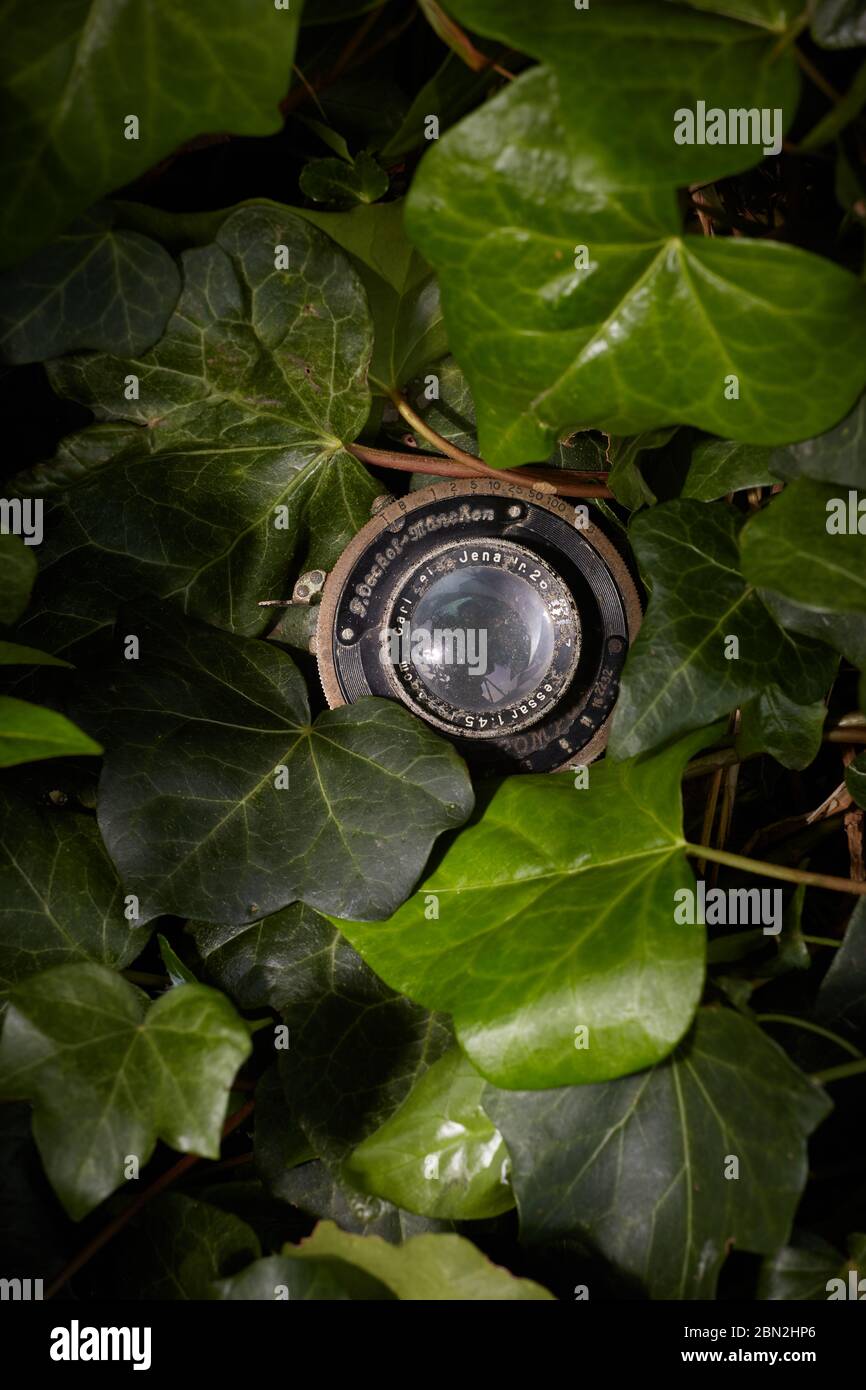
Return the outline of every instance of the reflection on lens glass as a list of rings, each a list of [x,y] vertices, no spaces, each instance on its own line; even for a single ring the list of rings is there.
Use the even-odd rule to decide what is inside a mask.
[[[432,582],[416,606],[411,623],[411,661],[421,681],[433,693],[460,708],[485,713],[507,708],[531,696],[549,669],[554,652],[555,634],[552,620],[542,595],[529,583],[504,570],[469,565]]]

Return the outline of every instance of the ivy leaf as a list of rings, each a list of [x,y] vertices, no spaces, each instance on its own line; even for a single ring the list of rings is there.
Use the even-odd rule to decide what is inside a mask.
[[[674,923],[674,892],[693,881],[683,850],[680,775],[689,755],[708,738],[703,733],[648,759],[592,767],[587,789],[577,790],[570,774],[514,776],[494,785],[480,814],[450,844],[417,891],[389,921],[379,923],[339,922],[340,929],[385,982],[429,1007],[451,1012],[459,1043],[477,1070],[500,1086],[538,1088],[606,1079],[652,1064],[674,1048],[690,1024],[704,980],[704,931]]]
[[[0,626],[10,626],[15,623],[27,607],[31,590],[36,578],[38,566],[33,550],[17,535],[0,533]]]
[[[23,631],[39,634],[33,645],[61,652],[108,627],[121,600],[147,594],[169,598],[192,615],[247,634],[262,632],[266,620],[259,599],[282,596],[291,562],[326,569],[367,517],[377,486],[341,445],[360,433],[370,405],[365,376],[371,347],[371,328],[363,290],[339,250],[306,221],[256,207],[242,209],[223,222],[213,244],[184,253],[184,291],[164,337],[147,355],[126,361],[98,353],[58,360],[51,368],[52,383],[111,423],[88,430],[90,466],[64,479],[47,519],[40,578]],[[97,443],[106,429],[117,453],[101,455]],[[275,270],[276,255],[288,256],[289,270]]]
[[[861,753],[846,767],[845,780],[847,789],[857,805],[866,809],[866,753]]]
[[[813,35],[817,43],[826,48],[841,48],[854,47],[866,42],[866,14],[861,0],[818,0],[813,19],[812,28]]]
[[[772,617],[740,572],[737,538],[741,517],[726,505],[677,500],[653,508],[634,517],[628,533],[642,570],[653,588],[645,620],[627,659],[609,745],[613,758],[631,757],[737,707],[772,684],[778,684],[789,697],[805,704],[822,698],[833,679],[836,663],[830,649],[791,637]],[[738,639],[737,658],[728,658],[729,636]]]
[[[695,448],[680,497],[707,502],[719,499],[729,493],[748,488],[764,486],[774,481],[768,469],[772,451],[768,446],[758,446],[730,440],[713,439],[704,441]]]
[[[428,123],[431,112],[436,114],[440,133],[479,100],[484,90],[490,83],[490,70],[473,71],[456,53],[449,52],[444,61],[431,78],[420,88],[399,128],[395,131],[381,151],[381,157],[386,161],[395,159],[423,145],[428,136]]]
[[[299,1246],[284,1246],[283,1258],[302,1261],[343,1260],[384,1283],[400,1300],[421,1301],[537,1301],[553,1299],[549,1292],[530,1280],[516,1278],[503,1268],[493,1264],[468,1240],[453,1234],[432,1234],[415,1236],[399,1246],[391,1245],[377,1236],[357,1236],[342,1232],[333,1222],[321,1222],[310,1237]]]
[[[251,0],[227,0],[209,17],[205,39],[197,0],[177,0],[129,9],[121,0],[110,0],[100,8],[97,31],[89,0],[76,0],[37,20],[27,0],[12,0],[6,11],[8,41],[4,51],[5,116],[1,127],[6,190],[0,228],[6,265],[46,241],[105,192],[128,183],[191,138],[210,131],[230,131],[239,135],[268,135],[281,128],[279,105],[289,85],[301,4],[286,11]],[[128,119],[132,114],[139,124],[133,139]]]
[[[197,984],[170,990],[150,1006],[146,996],[108,968],[93,964],[58,966],[21,982],[12,993],[0,1045],[0,1089],[5,1096],[33,1098],[34,1134],[49,1179],[71,1217],[79,1220],[124,1182],[126,1157],[135,1155],[142,1167],[150,1158],[158,1137],[179,1151],[217,1158],[230,1085],[251,1048],[248,1031],[227,1000],[216,991]]]
[[[297,212],[323,230],[347,252],[366,290],[374,325],[374,347],[370,370],[371,386],[379,392],[399,389],[429,364],[438,361],[448,351],[437,281],[431,268],[406,237],[402,202],[362,206],[345,213],[328,213],[304,209]]]
[[[212,977],[245,1007],[269,1006],[279,1011],[289,1030],[288,1048],[278,1053],[280,1075],[289,1112],[318,1155],[337,1165],[368,1134],[378,1128],[406,1098],[414,1082],[449,1046],[452,1038],[445,1019],[429,1013],[386,987],[327,919],[297,904],[260,922],[241,927],[192,925],[197,947]]]
[[[0,694],[0,768],[51,758],[80,755],[100,755],[102,747],[59,712],[11,697]]]
[[[298,899],[336,914],[386,915],[412,890],[438,834],[463,823],[472,808],[472,789],[465,766],[453,748],[394,702],[373,698],[322,713],[312,725],[304,683],[289,656],[274,644],[235,636],[177,617],[167,609],[149,608],[124,615],[126,630],[138,636],[140,660],[121,663],[115,679],[93,681],[88,698],[88,726],[103,729],[106,755],[99,788],[98,813],[102,837],[121,876],[149,916],[164,912],[235,924],[266,916]]]
[[[136,1298],[148,1300],[211,1300],[220,1279],[257,1260],[261,1253],[260,1242],[254,1230],[236,1215],[180,1193],[169,1192],[149,1200],[124,1234],[104,1272],[106,1297],[122,1278],[121,1269],[135,1268],[136,1274]]]
[[[682,236],[672,186],[603,192],[592,186],[579,154],[570,150],[555,78],[546,69],[532,69],[446,134],[424,158],[407,203],[407,229],[439,273],[449,339],[470,383],[478,411],[481,454],[496,467],[546,458],[558,434],[592,427],[627,436],[680,422],[735,440],[773,444],[816,434],[838,421],[861,391],[866,355],[866,287],[828,260],[770,241]],[[643,167],[648,153],[644,138],[637,141],[622,84],[601,68],[618,113],[597,127],[607,149],[610,121],[625,134],[633,157]],[[581,121],[591,144],[587,112],[602,121],[585,85],[575,82]],[[647,57],[641,45],[628,49],[629,68],[645,73]],[[585,17],[561,10],[562,20],[582,36]],[[669,97],[665,94],[665,149],[672,149]],[[618,25],[620,6],[591,12]],[[525,22],[533,26],[537,17],[524,8]],[[736,377],[740,396],[729,398]]]
[[[848,490],[803,478],[788,485],[767,507],[753,516],[743,528],[740,539],[742,573],[751,584],[772,590],[808,608],[843,613],[866,614],[866,520],[863,535],[854,530],[830,531],[828,526],[857,524],[857,494],[853,492],[853,513]]]
[[[817,611],[797,604],[771,590],[759,590],[759,596],[782,629],[814,638],[841,653],[852,665],[861,670],[866,668],[866,615],[855,613],[830,613]]]
[[[672,187],[711,181],[739,171],[761,159],[761,146],[678,144],[674,140],[675,112],[703,100],[708,108],[783,108],[785,129],[794,117],[798,93],[797,75],[791,52],[778,53],[773,32],[657,3],[606,3],[576,14],[573,6],[550,6],[532,10],[519,0],[449,0],[449,9],[462,22],[536,58],[551,68],[558,79],[564,138],[573,154],[575,183],[591,189],[619,189],[655,185]],[[634,110],[640,109],[640,139],[635,141]]]
[[[638,462],[642,453],[659,449],[668,443],[676,432],[675,427],[661,430],[647,431],[630,438],[611,438],[608,453],[612,465],[608,478],[608,485],[616,498],[622,505],[633,511],[645,505],[653,505],[657,499],[644,478]]]
[[[745,705],[742,712],[742,724],[736,740],[737,749],[741,757],[748,757],[753,753],[766,752],[788,769],[802,770],[813,762],[821,748],[823,727],[827,716],[827,708],[823,699],[804,705],[790,698],[776,685],[770,685]]]
[[[130,964],[145,946],[150,933],[140,914],[135,921],[126,920],[124,894],[91,817],[64,810],[45,810],[32,806],[6,788],[0,788],[0,987],[4,990],[26,977],[58,965],[87,961],[120,969]]]
[[[779,33],[784,32],[790,23],[797,18],[801,12],[800,0],[672,0],[672,3],[686,3],[692,8],[708,11],[764,27]]]
[[[458,1049],[451,1049],[425,1072],[395,1114],[356,1148],[344,1167],[345,1174],[364,1190],[384,1198],[405,1209],[425,1215],[460,1220],[484,1219],[498,1215],[515,1205],[507,1177],[508,1157],[502,1138],[488,1118],[480,1103],[486,1084]]]
[[[831,964],[821,984],[815,1003],[815,1016],[831,1027],[842,1028],[856,1036],[866,1027],[866,903],[859,899],[847,926],[844,939],[838,950],[834,952]]]
[[[44,665],[69,668],[71,663],[33,648],[16,643],[0,640],[0,666],[37,665]]]
[[[845,1287],[847,1297],[849,1271],[853,1269],[858,1273],[866,1268],[866,1234],[850,1234],[847,1241],[849,1254],[847,1259],[828,1242],[813,1236],[804,1236],[794,1245],[783,1247],[762,1263],[757,1293],[759,1298],[772,1301],[827,1301],[830,1290],[830,1279],[841,1279]]]
[[[852,488],[866,486],[866,467],[863,462],[866,449],[866,396],[862,396],[849,414],[834,428],[815,438],[805,440],[774,452],[771,459],[772,472],[777,477],[788,480],[804,477],[827,483],[833,482]]]
[[[670,1060],[644,1073],[601,1085],[572,1087],[540,1094],[488,1090],[483,1104],[508,1143],[524,1239],[533,1242],[575,1241],[598,1253],[655,1299],[711,1299],[728,1246],[768,1254],[785,1242],[807,1174],[806,1138],[831,1109],[827,1096],[791,1064],[783,1052],[754,1025],[732,1010],[704,1009],[693,1031]],[[724,1176],[732,1158],[738,1159],[738,1179]]]
[[[340,158],[329,157],[311,161],[302,169],[299,181],[301,191],[315,202],[353,205],[374,203],[384,196],[389,187],[389,177],[373,156],[361,150],[355,158],[347,162]]]
[[[278,1256],[269,1256],[258,1260],[234,1276],[216,1283],[214,1293],[224,1301],[273,1301],[279,1297],[293,1301],[374,1301],[395,1299],[396,1295],[381,1281],[339,1258],[325,1258],[303,1262]]]
[[[95,349],[118,354],[143,352],[159,339],[177,302],[181,287],[180,276],[172,256],[154,241],[134,232],[114,229],[114,211],[108,205],[88,212],[52,243],[0,277],[0,357],[10,363],[34,362],[82,349]]]

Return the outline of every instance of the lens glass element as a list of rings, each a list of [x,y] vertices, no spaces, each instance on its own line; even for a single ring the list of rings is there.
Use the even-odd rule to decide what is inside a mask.
[[[412,618],[410,646],[412,664],[422,682],[431,692],[468,711],[493,712],[513,706],[531,695],[550,667],[555,645],[554,624],[541,592],[507,570],[471,564],[432,582],[418,603]]]

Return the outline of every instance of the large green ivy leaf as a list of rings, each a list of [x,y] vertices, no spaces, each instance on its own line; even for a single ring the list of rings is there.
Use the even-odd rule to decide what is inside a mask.
[[[674,923],[674,893],[694,881],[683,851],[680,775],[689,755],[707,737],[696,736],[649,759],[591,767],[587,789],[576,789],[571,774],[514,776],[495,785],[481,814],[452,841],[417,891],[389,921],[377,923],[340,922],[340,928],[378,974],[395,988],[430,1007],[451,1012],[460,1043],[475,1068],[503,1087],[547,1087],[605,1079],[637,1070],[666,1056],[688,1029],[700,995],[704,970],[704,930]]]
[[[126,610],[122,631],[139,637],[139,659],[120,662],[116,673],[93,680],[85,723],[104,731],[105,763],[99,786],[98,815],[103,838],[125,884],[138,895],[147,916],[165,912],[231,923],[255,921],[299,899],[334,914],[387,915],[411,892],[438,834],[463,823],[473,805],[467,768],[452,747],[394,702],[373,698],[322,713],[312,725],[303,679],[286,652],[274,644],[231,635],[175,616],[169,609]]]
[[[422,161],[407,204],[408,231],[439,272],[450,345],[469,379],[478,410],[481,453],[493,465],[508,466],[545,458],[558,434],[588,426],[627,436],[675,422],[692,424],[729,439],[771,444],[816,434],[838,420],[857,398],[866,372],[866,287],[833,263],[790,246],[766,241],[682,236],[672,187],[604,192],[589,186],[562,124],[555,77],[543,68],[532,70],[445,135]],[[618,82],[610,83],[635,159],[645,159],[645,141],[634,139],[632,115]],[[586,117],[586,89],[574,87]],[[585,269],[574,253],[585,247]]]
[[[482,1219],[500,1214],[515,1205],[508,1178],[508,1154],[501,1137],[482,1108],[481,1099],[486,1084],[458,1049],[453,1049],[430,1067],[395,1114],[354,1150],[343,1171],[363,1189],[419,1214],[462,1220]]]
[[[150,1006],[147,997],[112,971],[96,964],[61,965],[25,980],[13,990],[0,1044],[0,1092],[7,1097],[32,1097],[34,1104],[34,1136],[51,1183],[73,1220],[82,1217],[124,1182],[126,1158],[134,1154],[143,1167],[160,1138],[177,1150],[218,1157],[230,1085],[250,1050],[249,1032],[228,1001],[216,991],[197,984],[172,989]]]
[[[0,276],[0,356],[9,363],[23,363],[42,360],[80,349],[96,349],[119,354],[146,351],[161,335],[180,294],[181,282],[174,260],[159,244],[137,233],[113,228],[114,211],[106,205],[77,220],[63,235],[20,265]]]
[[[4,788],[0,789],[0,986],[3,990],[27,976],[60,964],[89,961],[121,969],[135,959],[146,943],[150,932],[139,915],[134,921],[127,918],[124,892],[105,852],[92,817],[68,811],[37,808]]]
[[[530,1241],[572,1240],[605,1257],[623,1277],[634,1281],[652,1297],[664,1299],[712,1298],[718,1273],[729,1245],[768,1254],[785,1242],[807,1174],[806,1137],[830,1111],[829,1098],[790,1063],[783,1052],[746,1019],[729,1010],[702,1010],[693,1031],[669,1061],[646,1072],[603,1085],[583,1086],[536,1094],[488,1090],[483,1104],[508,1143],[523,1236]]]
[[[773,590],[805,607],[832,612],[866,614],[866,508],[858,515],[857,506],[860,495],[837,486],[802,478],[788,485],[768,506],[751,518],[743,529],[740,538],[742,572],[751,584]],[[838,515],[846,529],[839,532],[829,530]],[[859,521],[864,531],[856,530]]]
[[[52,709],[46,708],[12,697],[0,695],[0,767],[7,767],[50,758],[81,755],[99,755],[102,751],[101,746],[69,720],[66,716]]]
[[[86,470],[78,454],[47,518],[39,581],[24,629],[51,651],[64,650],[111,624],[119,600],[147,593],[170,598],[194,616],[240,632],[260,633],[266,621],[259,599],[284,596],[291,562],[327,568],[365,520],[378,487],[341,444],[355,439],[370,408],[366,377],[372,332],[363,290],[340,251],[307,222],[272,209],[244,208],[222,223],[214,243],[183,254],[184,291],[162,341],[138,360],[91,354],[55,361],[50,374],[55,388],[91,407],[106,424],[90,430]],[[103,456],[96,443],[107,429],[113,454]],[[288,270],[275,269],[275,258],[288,255]]]
[[[400,1300],[425,1301],[536,1301],[553,1299],[549,1292],[530,1280],[517,1278],[501,1267],[494,1265],[469,1241],[457,1235],[445,1234],[419,1235],[396,1247],[375,1236],[355,1236],[341,1231],[331,1222],[321,1222],[310,1237],[299,1246],[284,1246],[282,1254],[287,1259],[310,1261],[333,1259],[346,1261],[384,1283]]]
[[[575,183],[585,188],[618,190],[649,185],[686,185],[729,175],[760,160],[762,145],[675,143],[675,112],[704,100],[707,108],[782,108],[784,128],[793,120],[799,87],[793,57],[787,49],[778,53],[775,36],[765,30],[651,1],[606,0],[578,12],[573,5],[559,3],[531,8],[520,0],[449,0],[448,8],[458,19],[535,57],[552,68],[558,80],[564,136],[573,150]],[[635,139],[635,108],[640,109],[640,136]]]
[[[740,571],[737,538],[742,518],[727,505],[678,500],[651,509],[634,518],[628,533],[642,570],[652,587],[648,611],[637,639],[629,652],[610,738],[610,751],[615,758],[631,757],[671,737],[723,715],[774,683],[799,704],[820,700],[832,682],[837,662],[830,650],[811,641],[794,638],[775,621]],[[736,637],[738,649],[726,641]]]
[[[374,390],[402,387],[411,377],[446,354],[447,344],[436,278],[431,268],[409,240],[404,227],[403,201],[368,205],[340,212],[328,212],[306,207],[289,207],[261,198],[239,206],[270,210],[276,216],[295,215],[313,224],[335,241],[347,254],[366,291],[374,327],[374,348],[369,372]],[[119,224],[163,241],[177,251],[211,242],[233,209],[184,214],[168,213],[139,204],[124,202],[116,204]]]
[[[279,105],[289,86],[302,0],[285,10],[256,0],[225,0],[208,15],[205,26],[198,0],[146,0],[131,7],[122,0],[61,0],[44,13],[25,0],[9,0],[4,9],[6,35],[0,72],[4,93],[0,146],[5,171],[4,206],[0,217],[1,259],[7,264],[47,240],[101,195],[128,182],[193,137],[206,132],[229,130],[240,135],[267,135],[281,128]]]
[[[13,534],[0,534],[0,626],[12,626],[26,608],[37,572],[37,561],[32,547],[27,546],[22,538]]]

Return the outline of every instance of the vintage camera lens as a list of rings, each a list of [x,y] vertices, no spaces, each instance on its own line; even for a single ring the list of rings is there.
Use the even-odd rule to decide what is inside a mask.
[[[587,521],[587,508],[516,484],[484,479],[436,484],[387,505],[350,543],[327,578],[319,610],[315,644],[324,692],[331,707],[374,695],[395,699],[452,740],[468,758],[497,768],[545,771],[595,758],[604,745],[627,649],[640,624],[640,601],[625,559],[599,525]]]

